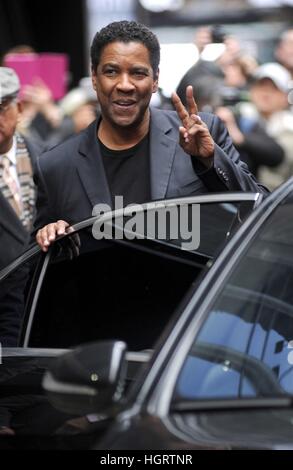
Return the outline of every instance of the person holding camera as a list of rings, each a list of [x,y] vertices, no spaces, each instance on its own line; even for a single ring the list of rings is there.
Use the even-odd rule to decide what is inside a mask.
[[[293,156],[292,152],[293,138],[293,116],[289,108],[287,92],[290,75],[279,63],[267,63],[257,68],[252,76],[250,86],[250,93],[251,103],[241,103],[232,109],[228,107],[219,107],[215,112],[226,125],[235,146],[239,152],[242,160],[246,162],[250,170],[254,174],[265,184],[274,189],[293,174]]]

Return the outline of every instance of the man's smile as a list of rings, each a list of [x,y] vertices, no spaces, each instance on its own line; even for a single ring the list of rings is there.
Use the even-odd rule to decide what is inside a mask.
[[[120,100],[115,100],[114,99],[113,104],[116,109],[129,109],[133,108],[136,104],[136,102],[135,100],[125,99],[118,99]]]

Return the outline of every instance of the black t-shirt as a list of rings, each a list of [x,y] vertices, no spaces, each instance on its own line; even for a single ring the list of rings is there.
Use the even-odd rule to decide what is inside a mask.
[[[149,201],[151,197],[150,186],[149,142],[149,135],[147,134],[137,145],[125,150],[113,150],[108,148],[99,140],[100,149],[108,183],[112,198],[112,203],[114,208],[114,196],[123,196],[123,206],[133,203],[141,203]]]

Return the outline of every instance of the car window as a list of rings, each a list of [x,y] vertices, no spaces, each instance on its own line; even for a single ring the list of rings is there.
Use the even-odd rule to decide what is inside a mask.
[[[177,234],[171,233],[172,237],[168,237],[170,211],[164,207],[159,210],[162,216],[159,228],[163,226],[162,220],[166,220],[166,233],[160,243],[151,240],[135,239],[123,236],[123,240],[98,240],[96,236],[96,223],[79,233],[81,241],[80,255],[71,261],[66,258],[67,247],[57,244],[46,274],[36,308],[31,336],[28,345],[40,347],[69,347],[86,341],[110,338],[125,340],[131,350],[151,348],[182,299],[216,250],[224,244],[233,229],[252,208],[253,200],[243,203],[243,210],[239,211],[240,203],[217,203],[201,205],[200,212],[195,213],[192,208],[187,210],[187,222],[195,215],[192,228],[185,227],[185,231],[181,231],[183,218],[177,219],[179,225]],[[110,227],[114,232],[119,226],[134,227],[135,234],[142,227],[137,223],[129,223],[130,217],[110,219]],[[194,237],[194,229],[200,231],[200,247],[191,251],[181,244],[189,241],[187,231]],[[143,237],[158,239],[158,232],[152,237],[143,230]],[[97,228],[102,231],[106,228],[102,225]]]
[[[291,354],[293,343],[293,237],[292,200],[288,199],[285,204],[281,205],[263,226],[256,238],[250,244],[230,275],[219,295],[213,303],[185,361],[177,381],[174,399],[185,400],[279,396],[288,393],[293,394],[293,359]]]
[[[96,241],[86,229],[80,232],[81,246],[81,254],[72,260],[67,259],[64,254],[56,253],[49,264],[38,301],[29,346],[40,347],[66,347],[76,345],[87,341],[103,339],[120,339],[126,341],[130,349],[135,350],[151,347],[198,273],[198,268],[151,252],[139,250],[135,244],[126,245],[104,240]]]
[[[126,237],[131,239],[133,232],[144,237],[155,239],[161,243],[176,246],[181,249],[201,254],[208,257],[213,258],[247,217],[254,207],[255,201],[242,201],[212,202],[207,202],[200,204],[188,204],[183,201],[179,204],[171,204],[166,207],[160,207],[160,201],[156,208],[146,210],[133,216],[118,216],[108,221],[107,226],[111,225],[117,229],[123,230]]]

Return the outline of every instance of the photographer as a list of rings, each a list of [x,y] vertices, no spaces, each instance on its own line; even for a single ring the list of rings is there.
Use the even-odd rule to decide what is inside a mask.
[[[209,78],[216,80],[218,84],[222,84],[225,79],[225,74],[224,70],[227,64],[234,60],[238,56],[240,49],[240,45],[236,38],[226,36],[219,25],[213,27],[204,27],[199,29],[196,33],[194,42],[200,54],[200,59],[185,73],[177,87],[176,92],[184,105],[186,105],[186,87],[191,84],[192,84],[195,93],[196,93],[198,82],[204,79]]]
[[[235,145],[252,172],[258,172],[258,178],[272,190],[277,187],[293,174],[293,154],[292,150],[293,140],[293,115],[288,102],[288,85],[290,81],[290,75],[286,69],[277,63],[268,63],[259,67],[252,76],[250,91],[251,103],[239,107],[240,112],[233,116],[229,110],[220,108],[217,112],[218,116],[225,122]]]
[[[284,156],[284,152],[282,148],[273,137],[269,136],[265,129],[254,117],[238,113],[232,108],[222,106],[216,109],[216,113],[220,119],[224,122],[232,139],[234,145],[237,149],[240,155],[241,160],[245,162],[252,173],[257,177],[261,166],[275,167],[283,161]]]

